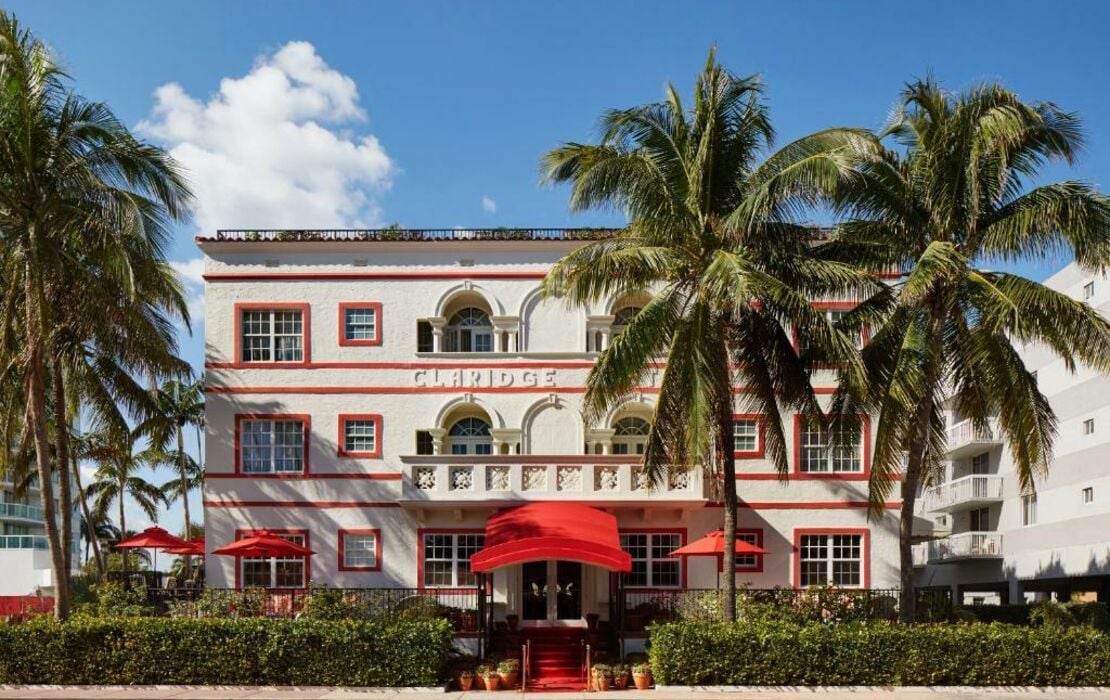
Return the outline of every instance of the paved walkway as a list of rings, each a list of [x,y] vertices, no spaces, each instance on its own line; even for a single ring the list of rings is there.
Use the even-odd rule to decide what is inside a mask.
[[[139,700],[206,700],[210,699],[291,700],[493,700],[486,691],[446,692],[423,689],[370,689],[315,687],[169,686],[0,686],[0,698],[15,699],[89,700],[107,698]],[[1110,688],[1035,688],[909,687],[904,688],[864,687],[837,688],[787,687],[687,688],[657,688],[651,691],[609,691],[610,700],[767,700],[773,697],[788,700],[962,700],[985,700],[1023,697],[1048,698],[1089,698],[1104,694],[1110,697]],[[530,700],[598,700],[598,693],[552,693],[530,692],[525,695]],[[519,692],[499,691],[500,700],[509,700],[520,696]]]

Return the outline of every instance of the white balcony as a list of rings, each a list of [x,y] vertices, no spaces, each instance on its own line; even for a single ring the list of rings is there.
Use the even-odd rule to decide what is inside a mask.
[[[695,470],[673,476],[668,484],[648,489],[646,477],[636,457],[580,455],[497,455],[465,456],[435,455],[403,457],[402,502],[411,506],[461,505],[501,501],[515,502],[545,500],[591,501],[601,503],[637,502],[654,504],[677,503],[701,504],[707,499],[701,471]]]
[[[963,532],[925,543],[925,560],[931,564],[942,564],[968,560],[1002,559],[1003,555],[1001,532]],[[915,551],[915,566],[919,555]]]
[[[929,543],[926,542],[912,545],[912,566],[915,568],[925,567],[928,562]]]
[[[946,455],[948,459],[957,459],[971,456],[1000,445],[1002,441],[996,420],[989,421],[987,430],[978,430],[970,420],[964,420],[949,427],[947,431],[947,451]]]
[[[924,505],[927,510],[933,512],[951,512],[979,507],[1002,501],[1002,475],[968,475],[927,489],[924,495]]]

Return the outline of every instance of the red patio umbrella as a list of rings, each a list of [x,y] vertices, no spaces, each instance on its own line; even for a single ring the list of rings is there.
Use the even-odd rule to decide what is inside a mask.
[[[215,553],[239,557],[263,558],[297,556],[307,556],[313,554],[311,550],[274,534],[263,532],[258,534],[239,540],[214,550]]]
[[[178,555],[197,556],[205,556],[205,541],[204,537],[197,537],[189,540],[181,547],[167,548],[165,551],[170,554]]]
[[[157,571],[156,555],[158,549],[167,549],[188,546],[186,541],[157,526],[152,526],[133,536],[122,540],[113,546],[117,549],[155,549],[154,570]]]
[[[724,534],[722,529],[717,529],[695,541],[670,552],[668,556],[675,557],[716,556],[718,563],[718,588],[720,581],[720,573],[723,568],[724,540]],[[735,542],[735,554],[766,554],[766,550],[761,547],[738,538]]]

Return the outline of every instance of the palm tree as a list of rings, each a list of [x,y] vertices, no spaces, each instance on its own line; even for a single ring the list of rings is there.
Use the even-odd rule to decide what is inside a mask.
[[[159,487],[164,496],[166,504],[170,506],[180,499],[187,500],[187,495],[203,487],[204,479],[203,470],[199,463],[188,454],[174,451],[166,453],[166,458],[180,469],[184,468],[184,479],[176,477],[165,482]],[[194,531],[199,529],[195,522],[189,521],[187,525],[183,524],[183,538],[188,539],[194,536]]]
[[[766,454],[783,476],[788,468],[780,407],[825,420],[810,382],[811,367],[797,355],[786,322],[803,330],[826,355],[862,372],[854,343],[811,307],[810,299],[850,291],[870,281],[850,265],[818,260],[809,255],[814,231],[797,220],[851,172],[851,153],[862,137],[851,130],[827,130],[796,141],[759,161],[774,139],[761,84],[757,77],[739,78],[717,65],[713,51],[696,83],[693,107],[687,110],[672,85],[662,102],[604,114],[599,144],[566,143],[544,156],[544,180],[571,183],[571,210],[605,207],[621,210],[630,220],[625,230],[570,253],[555,266],[545,282],[545,292],[579,305],[648,289],[656,294],[602,353],[587,378],[586,414],[593,421],[645,382],[653,364],[663,355],[667,359],[643,460],[650,482],[659,483],[667,474],[699,464],[719,478],[723,488],[725,571],[733,571],[737,499],[732,443],[735,385],[749,387],[738,399],[746,408],[765,415]],[[724,613],[735,618],[736,578],[729,575]]]
[[[126,533],[126,499],[131,498],[146,516],[156,522],[159,507],[165,504],[165,498],[161,489],[141,476],[139,472],[169,464],[171,458],[163,451],[148,447],[138,450],[138,444],[146,438],[139,430],[124,432],[113,430],[103,430],[88,436],[85,452],[80,456],[98,463],[93,482],[87,487],[87,493],[93,502],[93,518],[98,519],[106,516],[114,504],[117,508],[119,532]],[[126,552],[123,562],[126,568]]]
[[[99,549],[101,545],[122,539],[119,529],[114,526],[105,513],[98,519],[94,519],[90,513],[89,517],[82,517],[80,525],[80,537],[85,543],[85,549],[84,562],[88,562],[90,558],[90,548],[92,548],[94,561],[98,572],[102,577],[106,570],[104,562],[100,560]]]
[[[0,11],[0,279],[1,363],[15,371],[23,398],[20,413],[25,426],[20,443],[33,458],[42,485],[41,496],[56,585],[54,614],[62,619],[68,610],[67,528],[70,510],[68,437],[62,414],[73,352],[88,352],[95,339],[110,357],[132,368],[154,363],[172,350],[172,318],[188,319],[183,295],[164,259],[172,222],[185,217],[189,193],[175,164],[163,151],[138,141],[105,105],[89,102],[69,92],[51,53],[10,15]],[[139,352],[142,335],[171,339],[150,361]],[[55,511],[51,471],[58,472],[62,514],[61,533]]]
[[[1050,103],[1028,103],[999,85],[989,84],[956,94],[944,90],[930,79],[908,84],[875,149],[858,164],[859,178],[846,180],[837,201],[845,220],[822,254],[881,270],[904,271],[902,280],[863,304],[853,314],[852,323],[869,323],[874,333],[863,354],[869,381],[843,388],[835,403],[837,413],[852,415],[862,410],[879,414],[869,490],[873,512],[879,511],[901,477],[900,561],[902,621],[913,621],[915,610],[911,547],[913,515],[917,490],[940,477],[946,441],[944,405],[985,431],[994,416],[1013,456],[1020,486],[1030,492],[1048,467],[1056,428],[1055,414],[1017,352],[1020,345],[1039,342],[1055,351],[1071,369],[1083,362],[1101,371],[1110,370],[1110,324],[1087,305],[1018,275],[989,269],[987,265],[1048,258],[1056,252],[1070,252],[1080,265],[1102,268],[1110,261],[1110,200],[1085,183],[1068,181],[1027,188],[1047,161],[1072,163],[1082,143],[1079,119]]]
[[[191,425],[197,433],[199,455],[199,433],[204,417],[204,405],[203,382],[198,380],[187,383],[171,379],[155,391],[156,411],[145,427],[149,433],[152,445],[163,451],[167,450],[171,440],[176,440],[176,449],[173,453],[179,472],[177,486],[163,485],[168,502],[181,498],[183,504],[186,539],[191,522],[188,494],[202,485],[203,477],[200,467],[184,450],[184,428]]]

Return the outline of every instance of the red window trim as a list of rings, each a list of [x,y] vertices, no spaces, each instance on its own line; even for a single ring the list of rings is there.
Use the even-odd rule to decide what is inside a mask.
[[[383,421],[381,414],[339,414],[338,419],[337,456],[344,458],[381,458],[383,437],[382,431]],[[375,450],[370,452],[364,451],[349,451],[345,449],[345,433],[346,423],[351,420],[369,420],[375,422]]]
[[[764,570],[764,561],[765,555],[755,555],[755,564],[752,566],[745,566],[737,565],[734,570],[738,573],[762,573]],[[762,547],[764,542],[764,532],[763,528],[737,528],[737,535],[744,534],[755,534],[755,545]]]
[[[618,528],[618,534],[677,534],[681,537],[679,547],[687,545],[688,528]],[[686,590],[688,586],[688,568],[687,563],[683,558],[679,558],[680,574],[680,582],[678,587],[668,587],[650,586],[639,587],[626,585],[626,589],[641,592]]]
[[[733,415],[733,421],[746,420],[755,420],[757,423],[757,436],[758,444],[756,451],[733,451],[734,459],[760,459],[765,457],[765,416],[762,414],[740,413]]]
[[[485,534],[485,528],[417,528],[417,555],[416,559],[417,589],[421,591],[429,590],[450,592],[451,591],[462,591],[469,592],[478,590],[477,586],[466,586],[453,588],[433,587],[426,587],[424,583],[424,558],[425,550],[424,539],[425,535],[442,534]]]
[[[382,539],[380,529],[339,529],[337,534],[338,540],[337,550],[338,556],[337,569],[341,572],[377,572],[382,570]],[[345,543],[344,538],[348,535],[373,535],[375,539],[375,566],[345,566]]]
[[[794,528],[793,533],[793,550],[792,554],[794,561],[792,569],[793,575],[792,586],[796,589],[800,589],[801,574],[800,541],[803,535],[821,534],[862,535],[861,542],[862,565],[861,588],[866,589],[870,588],[870,573],[871,567],[870,544],[870,528],[834,527],[823,527],[821,528]]]
[[[345,347],[365,347],[382,345],[382,304],[378,302],[340,302],[338,306],[338,345]],[[346,339],[346,313],[347,309],[371,309],[375,315],[375,337],[369,340],[361,339]]]
[[[234,542],[260,533],[303,535],[304,539],[304,546],[311,550],[310,532],[306,529],[250,528],[248,529],[235,529]],[[235,590],[242,590],[242,560],[249,557],[235,557]],[[309,589],[311,580],[311,555],[305,555],[305,590]],[[299,590],[296,588],[282,588],[270,590]]]
[[[246,413],[234,415],[234,475],[250,478],[257,475],[242,472],[241,447],[241,423],[245,420],[300,420],[303,424],[303,438],[304,452],[303,469],[300,474],[290,473],[290,476],[307,476],[310,472],[310,451],[311,422],[309,414],[276,414]],[[274,474],[260,474],[256,476],[272,478]]]
[[[798,414],[794,415],[794,454],[793,467],[790,479],[826,479],[856,481],[869,480],[871,467],[871,452],[870,417],[866,415],[860,415],[861,425],[861,442],[863,447],[861,472],[835,472],[821,473],[803,472],[801,468],[802,464],[801,445],[801,434],[804,417]]]
[[[310,304],[301,302],[235,302],[234,307],[234,367],[239,368],[306,367],[311,364],[311,323]],[[303,356],[302,361],[294,362],[248,362],[243,360],[242,349],[242,312],[252,310],[289,310],[289,309],[302,311],[303,339]]]

